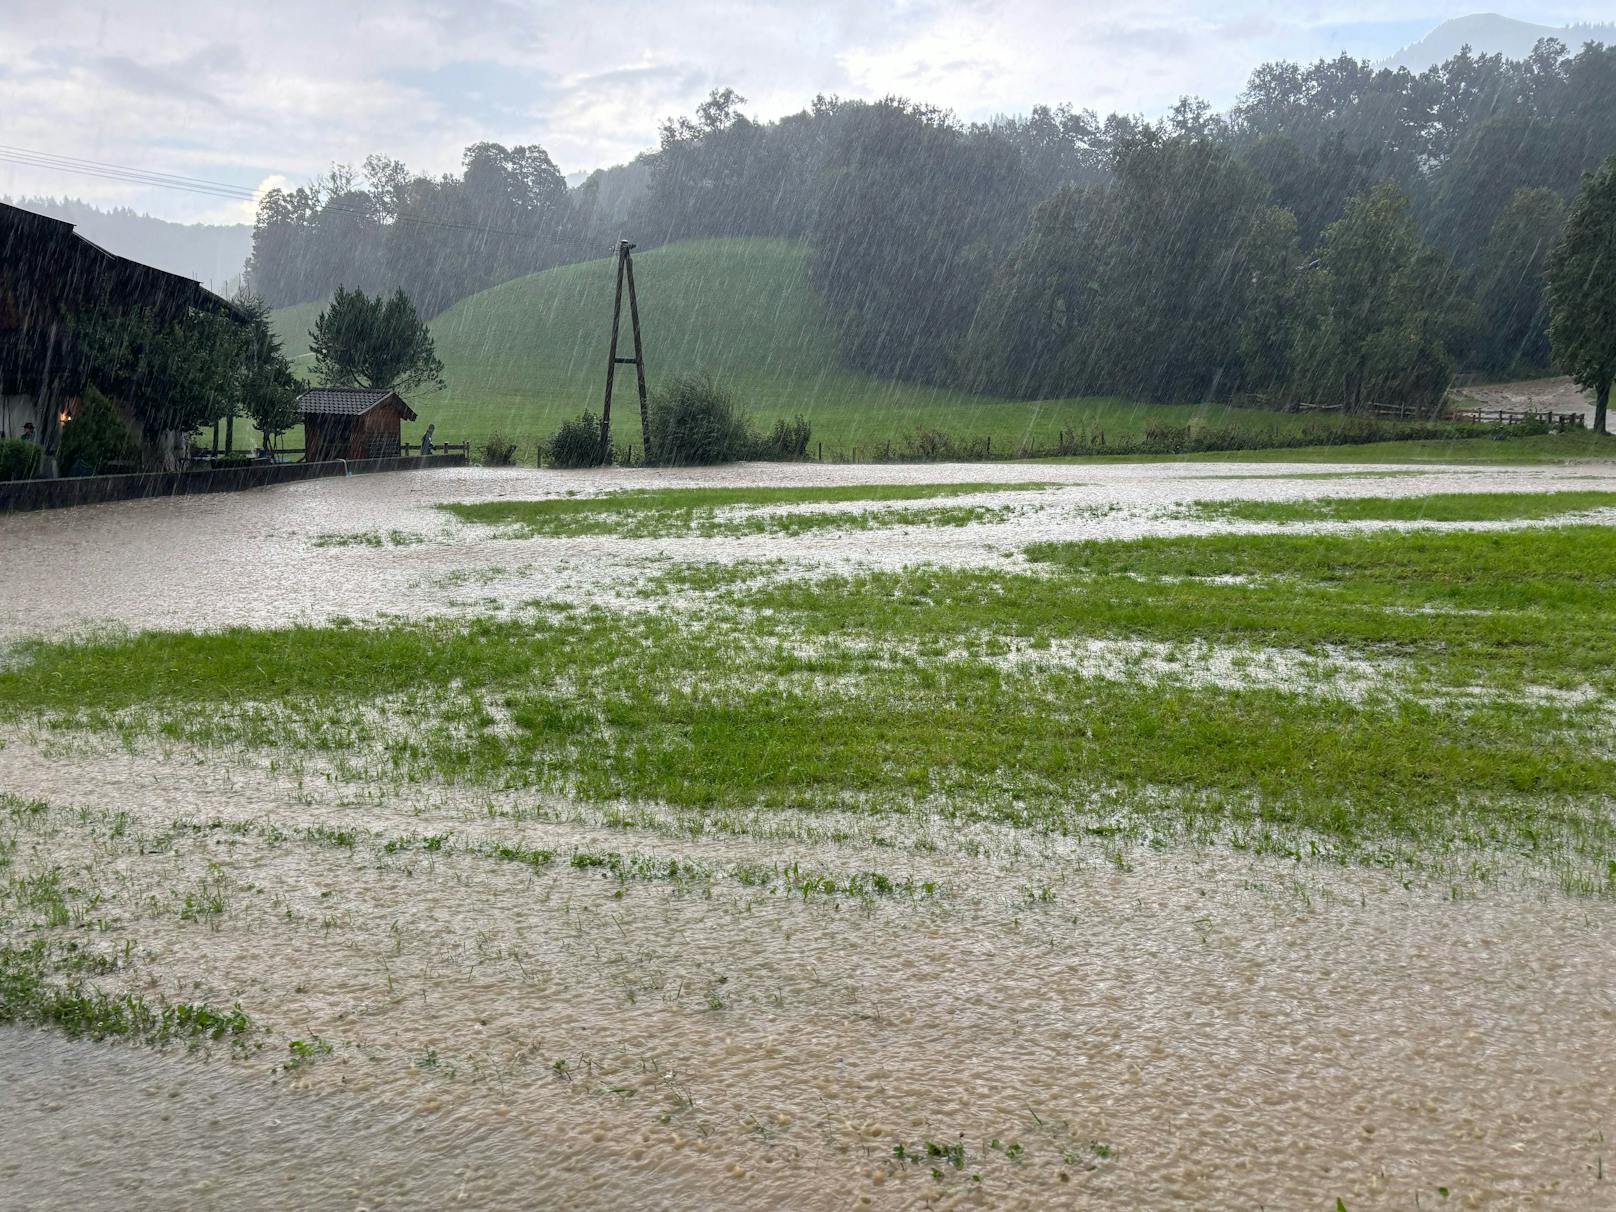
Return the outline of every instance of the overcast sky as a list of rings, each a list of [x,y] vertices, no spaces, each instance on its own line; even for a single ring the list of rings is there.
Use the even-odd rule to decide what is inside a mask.
[[[865,98],[897,93],[947,106],[967,119],[1022,111],[1039,102],[1161,115],[1183,92],[1203,95],[1221,107],[1237,94],[1251,68],[1264,60],[1337,54],[1381,60],[1448,18],[1476,11],[1478,0],[1291,0],[1287,3],[1082,0],[573,0],[274,0],[0,0],[0,144],[258,188],[306,179],[336,160],[358,163],[370,151],[386,152],[433,173],[457,169],[461,147],[481,139],[543,145],[567,174],[619,162],[654,144],[659,121],[690,110],[714,87],[730,85],[747,97],[746,113],[767,119],[800,109],[818,92]],[[251,220],[252,205],[0,163],[0,193],[69,195],[132,206],[174,219]],[[1607,3],[1537,4],[1508,14],[1549,25],[1611,18]]]

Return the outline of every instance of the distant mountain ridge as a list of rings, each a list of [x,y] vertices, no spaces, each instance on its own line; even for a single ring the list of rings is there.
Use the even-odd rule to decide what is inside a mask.
[[[1554,27],[1519,20],[1492,13],[1470,15],[1445,21],[1419,40],[1385,61],[1384,66],[1418,72],[1447,60],[1468,44],[1476,54],[1500,54],[1509,59],[1526,58],[1537,42],[1544,38],[1557,38],[1574,52],[1586,41],[1616,42],[1616,24],[1583,24]]]
[[[118,255],[202,282],[217,293],[230,294],[239,288],[247,259],[251,252],[253,231],[251,225],[181,224],[124,208],[102,210],[76,199],[42,197],[0,198],[14,205],[72,223],[82,236]]]

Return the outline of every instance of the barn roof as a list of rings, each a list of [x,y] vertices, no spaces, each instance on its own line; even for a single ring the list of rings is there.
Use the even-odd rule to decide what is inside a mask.
[[[396,401],[405,420],[414,421],[418,416],[396,392],[388,389],[318,388],[304,392],[297,403],[301,415],[361,416],[390,401]]]
[[[244,322],[247,316],[237,305],[211,292],[195,280],[111,253],[79,233],[72,223],[0,201],[0,263],[15,267],[23,278],[37,277],[51,282],[54,290],[81,292],[98,284],[106,287],[116,297],[135,305],[148,305],[159,295]]]

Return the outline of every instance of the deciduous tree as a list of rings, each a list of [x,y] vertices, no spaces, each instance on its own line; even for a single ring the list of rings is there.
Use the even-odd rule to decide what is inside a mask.
[[[296,423],[298,417],[296,404],[300,385],[285,355],[280,338],[273,332],[268,305],[255,295],[241,295],[235,301],[248,317],[237,391],[242,410],[262,435],[265,445]]]
[[[1552,312],[1550,335],[1555,361],[1581,386],[1596,393],[1594,430],[1607,433],[1607,415],[1612,382],[1616,375],[1616,156],[1612,156],[1585,178],[1569,214],[1563,236],[1551,259],[1549,292]]]

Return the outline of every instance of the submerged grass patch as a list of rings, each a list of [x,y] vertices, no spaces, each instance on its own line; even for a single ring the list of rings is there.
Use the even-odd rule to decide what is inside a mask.
[[[1035,545],[1030,570],[924,569],[810,580],[720,581],[700,609],[677,617],[592,610],[537,612],[516,618],[134,636],[28,646],[22,662],[0,673],[0,717],[197,742],[329,751],[373,776],[543,787],[593,801],[644,800],[698,808],[928,808],[1042,828],[1087,828],[1118,812],[1170,833],[1311,836],[1361,858],[1465,846],[1501,847],[1602,872],[1616,851],[1609,797],[1616,778],[1608,721],[1615,663],[1616,553],[1609,528],[1581,525],[1524,531],[1212,536]],[[1388,672],[1371,693],[1349,700],[1324,685],[1241,685],[1233,679],[1103,677],[1040,653],[1085,637],[1316,650],[1381,664]],[[1536,693],[1549,685],[1578,691],[1562,701]]]
[[[1260,522],[1345,522],[1380,521],[1443,522],[1536,520],[1602,508],[1616,507],[1616,493],[1597,491],[1566,491],[1558,492],[1482,493],[1451,493],[1401,497],[1347,497],[1297,501],[1222,500],[1194,502],[1190,511],[1207,518]]]
[[[1031,491],[1054,486],[1044,482],[1010,483],[944,483],[924,485],[903,484],[825,487],[633,489],[595,497],[562,497],[538,500],[443,504],[438,507],[467,522],[513,527],[525,537],[558,537],[603,534],[632,538],[659,537],[691,533],[707,537],[764,533],[793,534],[821,528],[867,528],[878,525],[964,525],[980,519],[968,511],[836,511],[817,513],[719,513],[727,511],[805,505],[907,501],[1009,491]]]
[[[239,1004],[224,1012],[205,1005],[181,1002],[153,1004],[137,993],[107,991],[77,975],[84,970],[84,957],[37,939],[23,946],[0,945],[0,1023],[19,1023],[56,1028],[69,1036],[96,1039],[125,1038],[153,1044],[207,1040],[242,1044],[253,1027]]]
[[[879,644],[914,645],[938,655],[961,650],[989,653],[1009,641],[1032,646],[1087,636],[1344,651],[1371,659],[1411,660],[1433,685],[1511,687],[1530,681],[1566,686],[1611,686],[1616,653],[1607,622],[1616,607],[1616,547],[1606,526],[1566,526],[1525,531],[1376,533],[1357,535],[1213,535],[1033,544],[1026,554],[1044,576],[969,569],[915,569],[819,579],[809,588],[786,581],[733,591],[728,600],[761,617],[775,633],[813,639],[863,633]]]
[[[952,507],[799,513],[762,514],[698,524],[697,530],[705,537],[757,534],[770,534],[785,537],[826,530],[845,531],[916,527],[960,527],[1004,521],[1015,512],[1011,507],[958,506]]]
[[[327,532],[316,536],[311,544],[316,547],[349,547],[353,546],[379,548],[390,546],[406,546],[417,545],[427,542],[426,538],[420,534],[393,529],[386,532],[375,530],[352,532]]]

